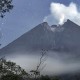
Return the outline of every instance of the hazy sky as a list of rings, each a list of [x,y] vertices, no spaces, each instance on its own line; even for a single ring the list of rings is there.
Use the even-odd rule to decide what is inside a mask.
[[[52,2],[61,3],[65,5],[68,5],[72,2],[74,2],[78,7],[79,10],[80,0],[13,0],[14,7],[12,11],[11,12],[6,14],[6,16],[2,19],[0,19],[0,25],[1,31],[3,35],[2,34],[2,39],[0,41],[3,45],[2,45],[3,47],[6,43],[7,44],[15,39],[24,33],[28,31],[34,27],[38,24],[42,23],[45,16],[48,16],[50,13],[50,5]]]

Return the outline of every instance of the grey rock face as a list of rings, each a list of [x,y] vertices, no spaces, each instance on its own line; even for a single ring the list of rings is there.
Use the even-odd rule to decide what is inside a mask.
[[[11,53],[22,51],[22,52],[25,51],[35,51],[43,49],[48,50],[60,52],[68,52],[79,53],[80,49],[79,50],[80,46],[80,26],[76,25],[76,24],[69,20],[68,21],[63,24],[64,25],[58,25],[60,26],[55,25],[49,26],[47,22],[45,22],[41,24],[40,24],[28,32],[24,34],[20,37],[11,43],[6,46],[0,50],[0,55],[5,54],[13,54]]]

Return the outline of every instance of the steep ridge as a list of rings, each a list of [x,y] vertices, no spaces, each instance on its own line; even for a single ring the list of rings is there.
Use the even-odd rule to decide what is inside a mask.
[[[31,51],[37,51],[42,49],[54,51],[61,52],[67,52],[71,53],[69,52],[75,53],[79,53],[80,51],[79,47],[80,49],[80,26],[76,25],[76,24],[69,20],[66,21],[68,22],[66,22],[62,25],[58,25],[60,26],[55,25],[49,26],[47,22],[42,23],[37,26],[28,32],[22,35],[22,36],[15,40],[11,43],[4,47],[5,48],[0,49],[0,55],[10,54],[18,52]]]

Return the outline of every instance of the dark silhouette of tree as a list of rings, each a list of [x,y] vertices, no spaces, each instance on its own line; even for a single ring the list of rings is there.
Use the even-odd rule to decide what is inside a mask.
[[[60,77],[56,76],[55,76],[51,79],[54,80],[60,80]]]
[[[5,14],[5,13],[9,12],[11,12],[9,11],[13,9],[12,0],[0,0],[0,17],[3,18],[4,18]],[[3,25],[1,22],[1,27]],[[0,34],[0,39],[2,37]],[[0,45],[1,47],[1,43]]]
[[[32,70],[30,71],[35,79],[35,80],[40,77],[40,73],[42,69],[43,70],[46,65],[45,66],[44,63],[46,60],[46,56],[45,58],[46,52],[47,51],[42,49],[41,56],[39,60],[39,62],[35,70]],[[43,64],[44,66],[42,67]]]
[[[22,77],[25,77],[23,76],[27,77],[28,75],[28,73],[18,65],[16,65],[16,63],[9,61],[8,62],[5,58],[1,58],[0,61],[0,78],[2,76],[6,77],[5,76],[9,77],[8,76],[14,75],[18,75]],[[14,76],[12,76],[12,77],[13,77]],[[11,78],[11,80],[12,80],[12,79]]]
[[[13,9],[12,0],[0,0],[0,17],[3,18],[4,17],[6,12],[11,12],[9,11]]]
[[[22,80],[24,79],[20,76],[15,74],[10,74],[2,76],[0,80]]]
[[[51,79],[48,75],[44,76],[42,75],[40,78],[40,80],[51,80]]]

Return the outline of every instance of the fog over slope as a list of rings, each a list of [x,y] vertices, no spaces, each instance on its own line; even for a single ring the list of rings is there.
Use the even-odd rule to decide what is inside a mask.
[[[49,26],[48,23],[45,22],[40,24],[28,32],[24,34],[20,37],[0,50],[0,55],[1,57],[4,56],[9,59],[17,63],[18,64],[19,64],[23,67],[28,71],[32,69],[36,69],[35,68],[39,61],[40,55],[42,49],[48,50],[47,55],[47,60],[45,61],[46,67],[44,69],[43,73],[52,74],[58,74],[63,73],[72,72],[80,70],[80,61],[79,63],[80,57],[80,52],[79,54],[80,50],[80,26],[76,25],[76,24],[69,20],[62,25],[58,25],[60,26],[55,25]]]

